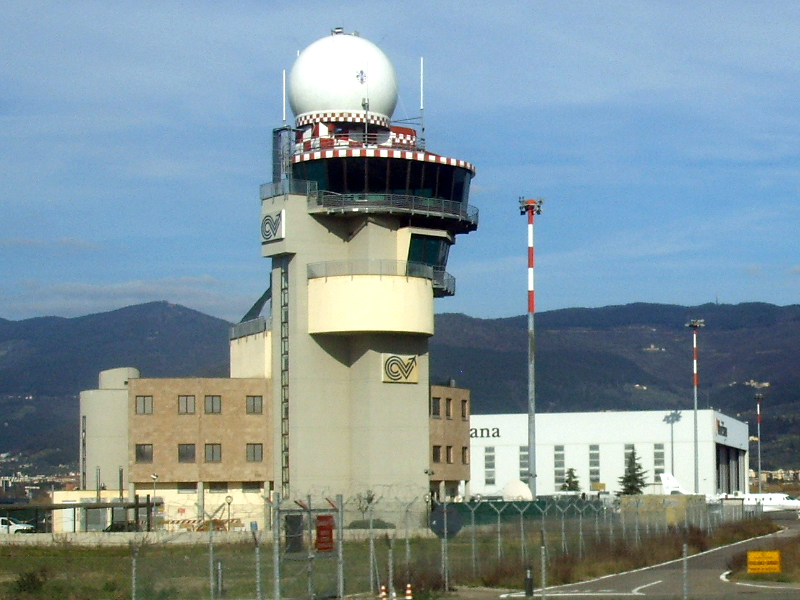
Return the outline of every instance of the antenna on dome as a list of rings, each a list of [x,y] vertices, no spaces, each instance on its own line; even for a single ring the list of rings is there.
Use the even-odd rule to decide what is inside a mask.
[[[424,123],[424,58],[420,56],[420,116],[421,136],[424,140],[424,134],[425,130]]]

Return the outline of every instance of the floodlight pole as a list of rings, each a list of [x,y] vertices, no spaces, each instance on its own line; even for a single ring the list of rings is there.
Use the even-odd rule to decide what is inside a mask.
[[[761,402],[763,399],[763,395],[759,393],[754,396],[757,404],[757,427],[758,449],[758,493],[762,494],[762,465],[761,442]]]
[[[694,422],[694,493],[699,495],[699,461],[698,430],[698,385],[699,381],[698,376],[698,360],[697,329],[704,327],[704,319],[692,319],[685,325],[693,330],[693,400]]]
[[[541,214],[543,199],[527,199],[520,197],[519,202],[520,214],[527,215],[528,249],[528,365],[528,448],[529,475],[528,482],[533,499],[537,499],[536,478],[535,411],[535,348],[534,325],[535,303],[534,272],[535,263],[534,240],[534,229],[535,215]]]
[[[674,424],[681,419],[681,413],[676,409],[666,415],[663,419],[664,422],[670,425],[671,439],[670,445],[671,447],[670,451],[671,455],[671,474],[675,477],[674,460]]]

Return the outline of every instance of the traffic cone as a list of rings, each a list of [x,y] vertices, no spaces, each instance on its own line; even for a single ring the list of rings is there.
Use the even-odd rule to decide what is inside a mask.
[[[413,600],[412,592],[412,588],[410,583],[409,582],[406,586],[405,595],[405,600]]]
[[[381,585],[379,596],[379,600],[386,600],[387,598],[386,587],[385,585]]]

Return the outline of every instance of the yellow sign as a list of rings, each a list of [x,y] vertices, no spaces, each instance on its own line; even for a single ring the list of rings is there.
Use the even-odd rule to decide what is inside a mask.
[[[747,570],[748,574],[781,573],[781,559],[779,550],[773,551],[747,551]]]
[[[417,355],[404,355],[382,354],[382,381],[385,383],[418,383]]]

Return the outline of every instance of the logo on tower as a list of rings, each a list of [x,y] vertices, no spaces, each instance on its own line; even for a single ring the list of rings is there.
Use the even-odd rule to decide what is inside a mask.
[[[382,354],[382,381],[385,383],[418,383],[417,355],[408,355]]]
[[[263,215],[261,223],[261,238],[262,244],[267,243],[285,238],[285,211],[282,210],[276,213],[267,213]]]

